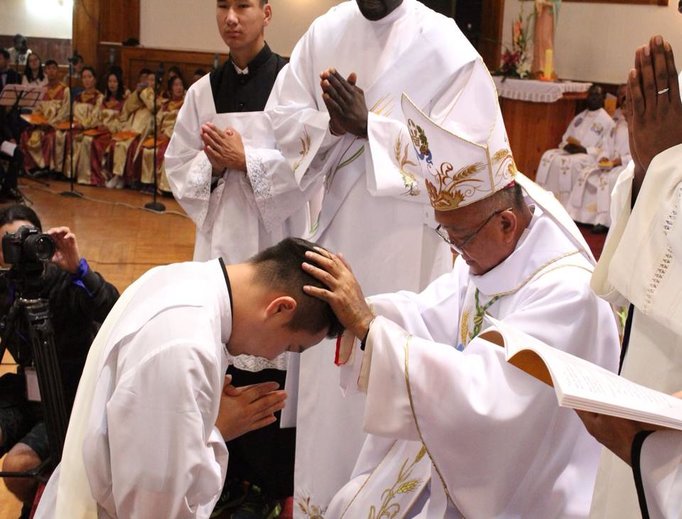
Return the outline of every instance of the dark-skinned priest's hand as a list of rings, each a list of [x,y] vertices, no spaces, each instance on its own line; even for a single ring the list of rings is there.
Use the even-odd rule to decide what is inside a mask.
[[[307,294],[314,296],[329,303],[332,309],[343,326],[359,339],[363,339],[367,334],[371,323],[374,317],[366,301],[361,288],[350,268],[341,255],[336,255],[324,249],[316,247],[316,252],[308,251],[306,255],[307,262],[301,264],[304,270],[327,287],[327,289],[309,285],[305,285],[303,289]]]
[[[323,100],[330,114],[330,129],[334,134],[339,135],[347,132],[360,137],[367,137],[368,113],[363,90],[356,86],[357,77],[355,73],[351,73],[346,80],[335,69],[331,68],[322,72],[320,76]]]
[[[682,143],[682,103],[680,99],[679,82],[672,49],[669,43],[660,36],[656,36],[651,39],[649,44],[636,50],[635,69],[631,70],[628,80],[628,100],[631,104],[633,113],[632,119],[633,144],[642,167],[646,172],[653,157],[667,149]]]
[[[287,394],[284,390],[278,390],[279,386],[276,382],[267,382],[241,387],[231,386],[231,376],[226,376],[220,403],[219,412],[216,422],[216,426],[221,433],[225,441],[229,441],[246,433],[266,426],[276,421],[274,413],[284,408]]]
[[[245,152],[243,142],[240,134],[232,128],[221,130],[211,123],[207,123],[201,126],[201,136],[204,146],[204,150],[214,170],[222,173],[226,169],[247,172]]]

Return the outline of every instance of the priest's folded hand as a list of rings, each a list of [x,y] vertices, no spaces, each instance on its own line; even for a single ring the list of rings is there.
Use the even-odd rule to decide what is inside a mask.
[[[231,385],[231,377],[227,375],[224,386],[216,425],[226,442],[234,439],[246,433],[266,426],[276,421],[274,413],[284,408],[286,397],[286,392],[278,389],[279,385],[275,382],[266,382],[247,386],[237,387]]]
[[[307,294],[317,297],[329,303],[337,317],[344,327],[358,338],[362,339],[366,336],[374,316],[350,267],[341,255],[336,255],[324,249],[317,247],[315,252],[306,252],[306,257],[312,263],[303,263],[302,268],[308,273],[324,284],[327,288],[309,285],[305,285],[303,289]]]
[[[201,131],[201,136],[204,146],[204,150],[212,166],[214,171],[222,171],[228,169],[246,172],[247,168],[243,142],[240,134],[232,128],[221,130],[211,123],[207,123],[202,126]]]
[[[351,73],[347,79],[342,77],[335,69],[328,69],[320,74],[323,100],[330,114],[330,130],[338,136],[347,132],[360,137],[367,137],[368,111],[366,104],[363,90],[356,86],[357,77],[355,73]]]

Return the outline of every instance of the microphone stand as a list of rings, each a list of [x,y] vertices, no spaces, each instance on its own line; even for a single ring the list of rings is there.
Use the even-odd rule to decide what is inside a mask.
[[[69,65],[69,77],[68,81],[69,91],[69,139],[69,144],[68,148],[69,152],[69,162],[70,160],[69,168],[70,176],[69,180],[70,186],[69,191],[64,191],[59,194],[65,197],[80,198],[83,196],[81,192],[76,191],[74,187],[75,178],[73,164],[73,106],[74,100],[72,96],[73,56],[68,59]],[[63,163],[62,165],[62,171],[63,169]]]
[[[157,129],[157,113],[158,109],[157,104],[157,87],[163,77],[163,63],[160,63],[159,68],[155,74],[155,83],[153,89],[153,171],[153,197],[152,202],[147,203],[144,207],[148,210],[161,213],[166,210],[165,205],[157,201],[158,191],[157,164],[157,148],[158,144]]]

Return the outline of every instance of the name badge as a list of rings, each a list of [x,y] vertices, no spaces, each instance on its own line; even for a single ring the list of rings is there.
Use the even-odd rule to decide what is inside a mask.
[[[41,398],[38,379],[37,373],[35,368],[31,367],[25,367],[24,370],[26,381],[27,394],[27,398],[29,401],[40,402]]]

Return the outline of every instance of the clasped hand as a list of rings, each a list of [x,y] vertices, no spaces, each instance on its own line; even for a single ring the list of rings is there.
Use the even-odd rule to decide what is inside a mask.
[[[322,93],[322,97],[330,116],[330,129],[334,135],[341,135],[348,133],[361,137],[367,137],[368,111],[363,90],[356,86],[357,77],[355,73],[351,73],[346,80],[335,69],[331,68],[320,73]]]
[[[216,425],[226,442],[234,439],[246,433],[266,426],[276,421],[274,414],[284,408],[287,394],[284,390],[278,390],[279,385],[275,382],[267,382],[239,387],[231,386],[231,376],[227,375],[225,379]]]
[[[213,123],[207,123],[201,126],[201,138],[204,145],[204,151],[212,166],[214,174],[222,174],[226,169],[230,169],[245,172],[247,171],[244,145],[241,136],[234,128],[228,128],[223,131],[219,130]]]

